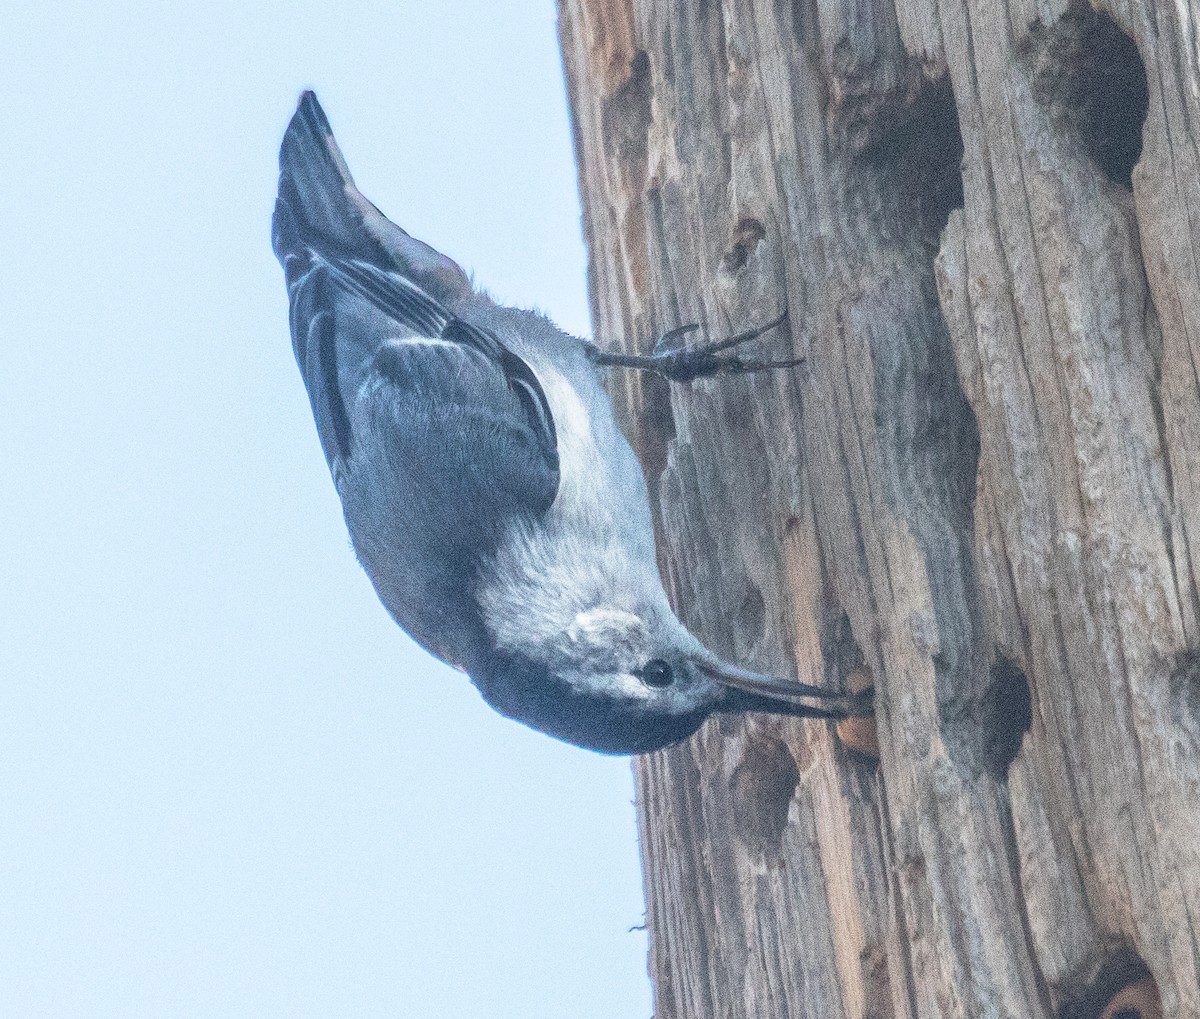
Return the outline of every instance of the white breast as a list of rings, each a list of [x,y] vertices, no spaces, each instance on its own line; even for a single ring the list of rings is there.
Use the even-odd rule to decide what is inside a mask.
[[[607,482],[607,466],[597,447],[588,409],[577,391],[562,373],[548,364],[538,363],[534,367],[550,408],[556,428],[560,468],[560,488],[556,503],[564,503],[560,510],[573,511],[579,500],[595,494],[596,488]]]

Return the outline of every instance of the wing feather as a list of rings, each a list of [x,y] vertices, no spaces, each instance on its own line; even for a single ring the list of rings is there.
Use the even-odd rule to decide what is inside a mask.
[[[421,434],[423,424],[410,418],[417,406],[443,420],[477,421],[480,401],[491,401],[485,412],[492,448],[465,428],[477,459],[470,474],[489,474],[481,490],[528,491],[530,512],[543,512],[554,499],[560,477],[555,423],[543,388],[534,370],[490,330],[454,315],[442,299],[471,294],[465,275],[454,263],[390,223],[357,190],[315,95],[305,93],[284,137],[280,157],[280,181],[273,226],[274,249],[284,267],[289,291],[293,344],[329,463],[349,460],[355,444],[353,411],[348,407],[372,374],[387,366],[383,376],[403,403],[403,388],[420,380],[421,400],[409,407],[406,426]],[[467,389],[451,370],[440,380],[419,365],[422,357],[445,370],[446,366],[429,348],[406,350],[401,371],[390,349],[406,338],[444,341],[470,352],[474,389]],[[534,476],[519,479],[500,476],[518,469]],[[510,455],[506,442],[514,449],[531,450],[533,455]],[[488,384],[486,372],[491,372],[498,385]],[[451,434],[442,434],[442,441],[456,441]]]

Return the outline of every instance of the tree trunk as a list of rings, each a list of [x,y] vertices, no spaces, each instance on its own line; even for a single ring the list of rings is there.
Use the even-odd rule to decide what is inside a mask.
[[[758,340],[754,354],[808,357],[804,367],[672,386],[634,373],[615,373],[610,385],[656,501],[662,570],[681,617],[711,648],[741,664],[836,687],[862,666],[876,679],[880,760],[847,748],[830,724],[763,717],[714,720],[686,744],[635,762],[658,1019],[721,1017],[1098,1017],[1121,986],[1141,982],[1143,1015],[1200,1016],[1200,334],[1199,18],[1190,1],[1091,5],[1048,0],[560,0],[560,31],[576,133],[596,335],[600,344],[645,352],[658,333],[694,321],[714,338],[790,313],[790,325]]]

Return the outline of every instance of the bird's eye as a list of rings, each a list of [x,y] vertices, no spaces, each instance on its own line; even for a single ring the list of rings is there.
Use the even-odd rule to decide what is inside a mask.
[[[640,673],[640,679],[649,686],[659,688],[670,686],[674,679],[672,668],[667,662],[661,659],[653,659],[645,664]]]

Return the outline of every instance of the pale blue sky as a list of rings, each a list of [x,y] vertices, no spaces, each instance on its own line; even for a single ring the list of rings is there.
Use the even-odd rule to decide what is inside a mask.
[[[353,558],[290,349],[282,277],[268,243],[279,139],[301,88],[317,88],[361,187],[393,220],[456,258],[501,300],[540,307],[573,332],[589,332],[576,183],[551,3],[354,2],[173,4],[108,0],[93,3],[5,4],[0,12],[0,353],[2,357],[0,529],[0,1008],[8,1016],[194,1016],[647,1017],[651,1006],[645,966],[641,895],[629,763],[567,747],[493,715],[463,677],[431,661],[390,622]]]

